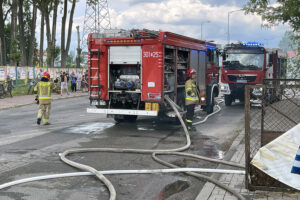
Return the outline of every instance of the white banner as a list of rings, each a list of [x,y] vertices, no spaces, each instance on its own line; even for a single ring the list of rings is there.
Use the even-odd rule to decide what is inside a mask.
[[[250,163],[255,166],[270,176],[283,183],[300,191],[300,174],[295,173],[295,167],[298,167],[296,157],[298,149],[300,145],[300,123],[285,133],[266,145],[259,149],[259,150]]]
[[[17,76],[18,80],[22,80],[26,79],[26,76],[25,67],[17,67]]]
[[[7,67],[9,66],[6,67],[7,71],[7,75],[8,77],[9,75],[12,80],[16,80],[16,71],[15,67]]]
[[[0,66],[0,80],[3,81],[5,80],[5,67],[4,66]]]

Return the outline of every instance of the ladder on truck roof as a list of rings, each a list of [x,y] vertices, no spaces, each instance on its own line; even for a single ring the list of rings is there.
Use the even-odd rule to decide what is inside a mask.
[[[94,98],[93,99],[96,97],[99,102],[101,94],[100,91],[101,87],[100,86],[100,57],[102,53],[99,49],[91,49],[90,52],[90,64],[89,77],[90,93],[90,97]],[[97,55],[97,67],[93,66],[92,64],[92,60],[96,58],[92,58],[96,55]],[[93,79],[97,79],[97,84],[95,84],[93,83]],[[97,76],[91,76],[94,75],[97,74]],[[96,90],[96,95],[94,94],[95,92]]]

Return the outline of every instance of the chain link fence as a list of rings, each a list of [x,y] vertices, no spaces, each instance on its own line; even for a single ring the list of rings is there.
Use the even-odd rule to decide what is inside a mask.
[[[265,79],[263,85],[247,85],[245,89],[245,137],[246,183],[246,187],[250,190],[275,190],[277,191],[288,190],[292,189],[269,176],[250,164],[252,159],[261,147],[273,140],[299,123],[300,123],[300,79]]]

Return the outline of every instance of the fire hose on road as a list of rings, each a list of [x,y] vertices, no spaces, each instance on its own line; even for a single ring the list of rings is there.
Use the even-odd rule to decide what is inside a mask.
[[[246,172],[243,170],[232,170],[214,169],[192,168],[179,168],[179,167],[166,162],[156,157],[156,155],[176,155],[181,156],[192,157],[197,159],[201,159],[209,161],[241,168],[245,167],[239,164],[221,160],[213,159],[201,156],[180,152],[188,149],[191,144],[190,136],[188,131],[182,118],[176,107],[176,104],[167,96],[164,97],[174,110],[176,113],[184,130],[186,139],[186,145],[182,147],[173,149],[162,149],[158,150],[142,149],[132,149],[110,148],[91,148],[73,149],[67,150],[59,155],[62,161],[72,166],[77,168],[88,172],[69,173],[40,176],[31,178],[23,179],[11,182],[0,185],[0,190],[14,185],[33,181],[50,179],[57,178],[68,177],[72,176],[95,175],[99,180],[105,184],[109,191],[110,195],[110,200],[116,200],[116,192],[114,187],[110,181],[103,175],[108,174],[128,174],[151,173],[161,173],[180,172],[184,172],[188,174],[207,181],[211,182],[224,189],[231,193],[239,199],[244,200],[245,198],[233,189],[223,184],[218,181],[207,176],[196,173],[195,172],[227,173],[234,173],[243,174]],[[103,171],[99,171],[94,168],[90,166],[75,162],[70,160],[66,157],[71,154],[78,153],[86,153],[88,152],[102,152],[125,153],[152,154],[153,159],[158,162],[162,164],[170,167],[175,169],[157,169],[147,170],[149,169],[141,170],[123,170]],[[213,113],[209,115],[203,120],[193,124],[199,124],[205,122],[209,116],[215,114],[221,110],[218,104],[218,110]]]

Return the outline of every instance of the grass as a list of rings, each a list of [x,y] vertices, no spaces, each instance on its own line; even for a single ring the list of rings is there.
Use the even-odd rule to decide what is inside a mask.
[[[15,86],[12,91],[12,95],[15,96],[22,96],[27,95],[28,90],[29,86],[30,85],[24,85],[20,86]],[[33,87],[34,89],[33,85],[30,91],[29,95],[33,95]],[[69,92],[70,90],[70,83],[69,85]],[[10,97],[9,93],[7,96],[8,97]]]
[[[23,85],[25,86],[18,86],[14,88],[13,87],[12,94],[14,96],[22,96],[27,95],[27,93],[29,86],[27,85]],[[32,94],[31,92],[30,95]],[[33,88],[32,89],[33,91]]]

